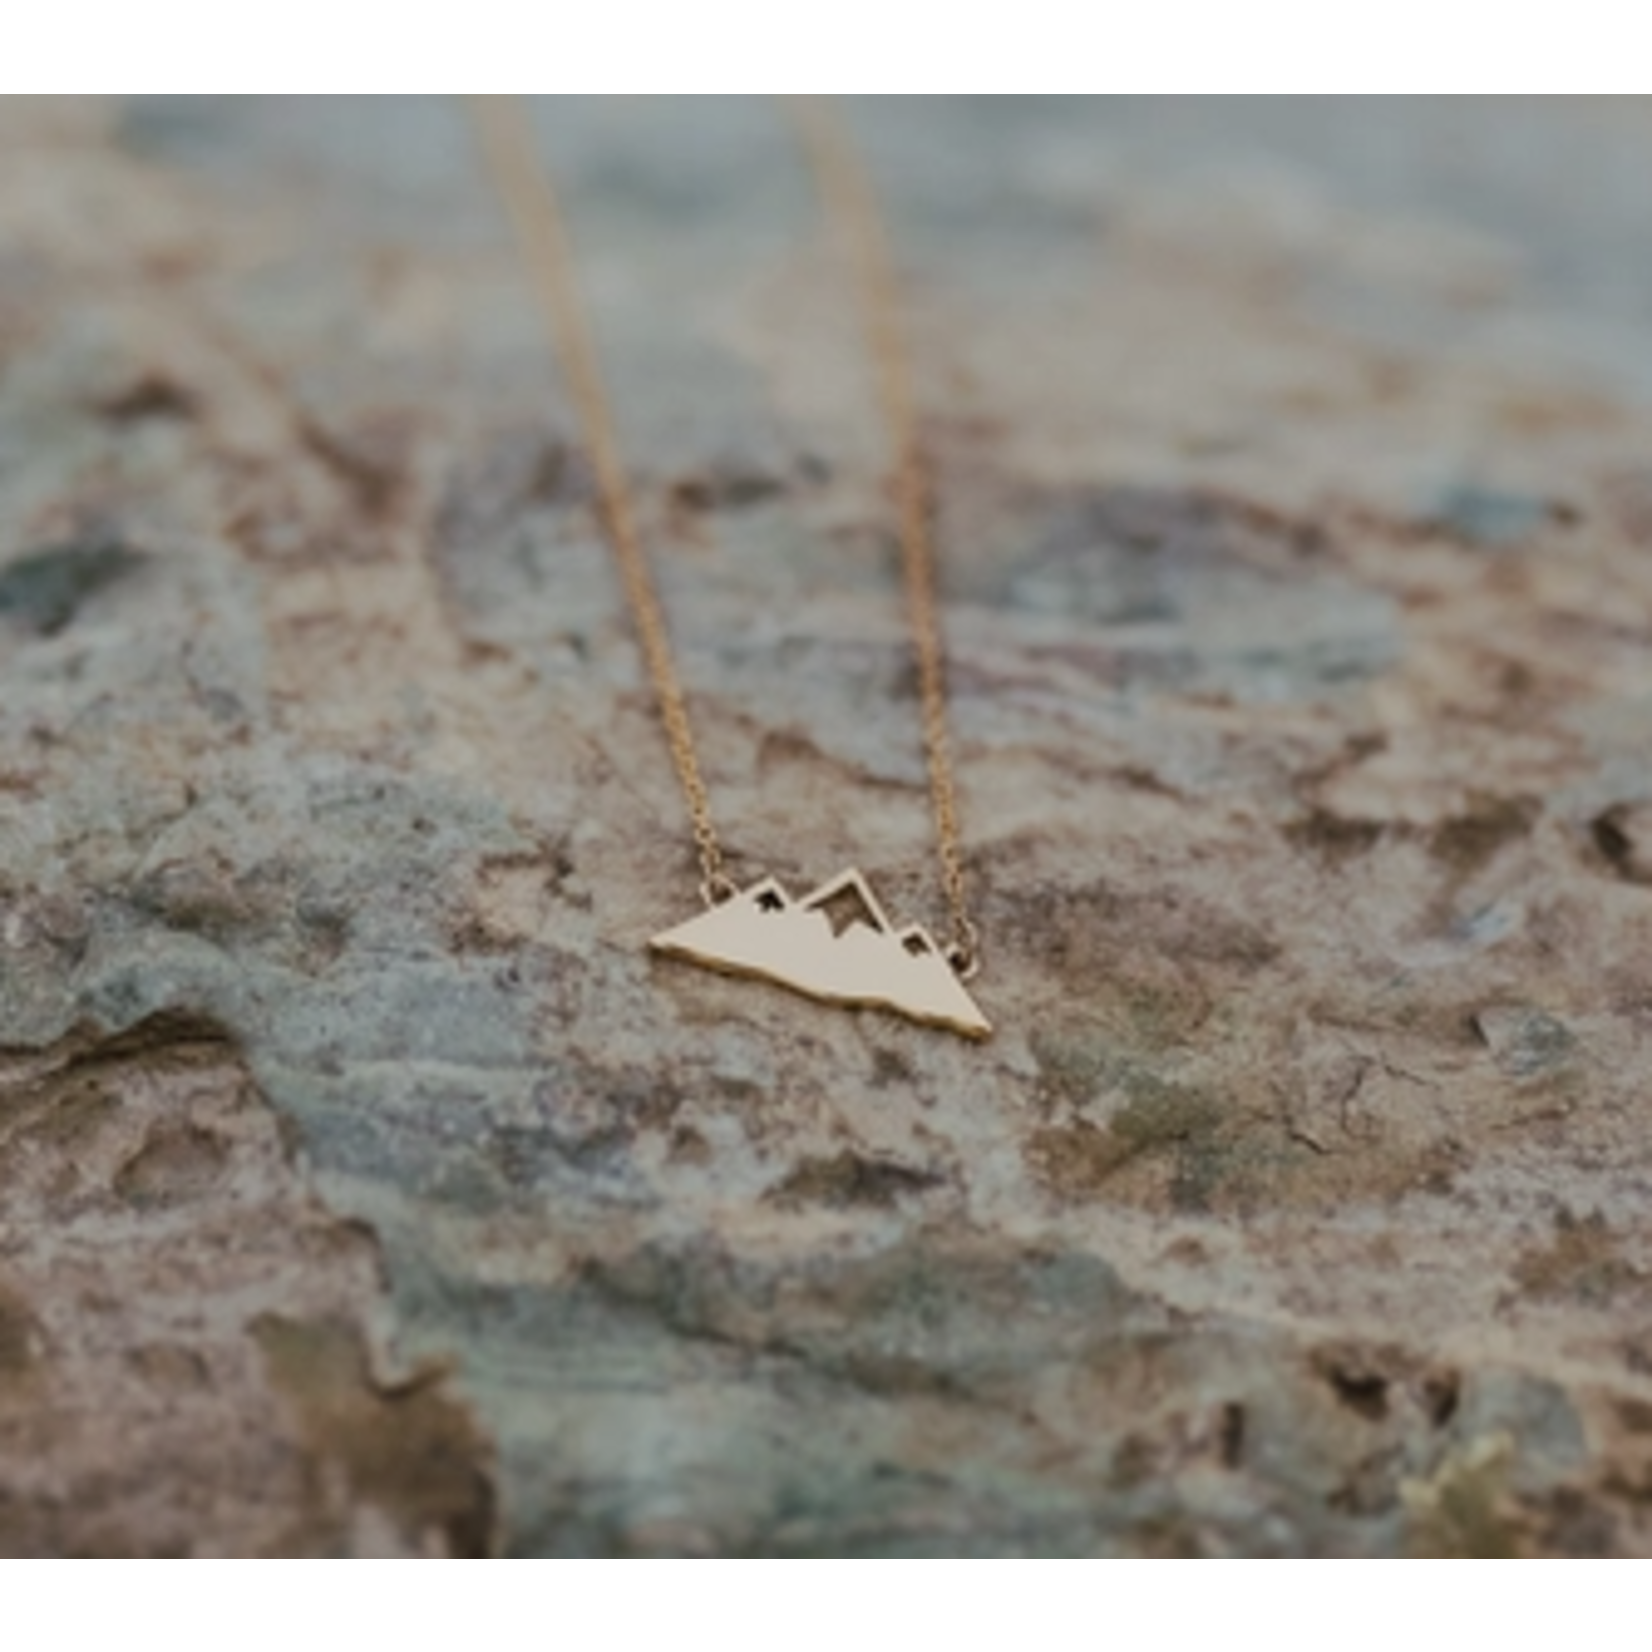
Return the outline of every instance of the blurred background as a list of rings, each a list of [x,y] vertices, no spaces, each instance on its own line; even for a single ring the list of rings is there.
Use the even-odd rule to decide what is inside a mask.
[[[440,99],[8,99],[0,113],[0,521],[0,1546],[13,1553],[614,1554],[1629,1554],[1649,1548],[1652,814],[1652,296],[1644,99],[850,99],[842,110],[875,181],[901,269],[926,442],[935,462],[953,726],[990,1045],[649,960],[646,939],[693,902],[693,850],[563,386],[460,104]],[[854,297],[782,105],[765,99],[536,99],[532,116],[564,201],[718,816],[738,873],[807,886],[858,863],[904,921],[940,909],[881,435]]]

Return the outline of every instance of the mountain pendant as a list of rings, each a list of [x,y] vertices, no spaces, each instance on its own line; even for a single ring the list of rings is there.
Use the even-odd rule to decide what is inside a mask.
[[[852,867],[800,899],[793,899],[774,878],[763,879],[691,919],[650,939],[652,949],[724,972],[758,977],[826,1002],[883,1008],[974,1038],[986,1038],[992,1029],[928,932],[916,923],[898,930],[889,922],[862,875]]]

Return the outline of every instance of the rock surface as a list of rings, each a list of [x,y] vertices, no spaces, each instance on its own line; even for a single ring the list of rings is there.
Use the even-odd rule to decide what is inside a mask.
[[[853,108],[907,266],[941,492],[955,736],[995,1037],[985,1046],[648,957],[646,936],[695,909],[689,838],[556,376],[459,114],[439,101],[12,103],[1,114],[0,318],[0,1542],[6,1552],[689,1554],[1652,1553],[1652,320],[1645,111],[1627,102],[873,102]],[[760,101],[545,106],[723,830],[741,872],[801,888],[857,863],[901,922],[940,917],[879,447],[851,308],[781,116]]]

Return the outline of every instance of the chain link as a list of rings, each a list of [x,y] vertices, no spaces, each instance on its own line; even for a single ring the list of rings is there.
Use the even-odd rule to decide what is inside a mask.
[[[948,734],[946,685],[936,573],[935,499],[930,465],[922,443],[902,327],[900,294],[876,197],[843,124],[829,99],[796,97],[790,104],[825,206],[853,262],[868,350],[876,373],[878,398],[892,455],[899,535],[910,631],[920,689],[922,729],[943,889],[950,919],[949,959],[959,976],[970,979],[979,969],[979,935],[969,916],[959,815]]]
[[[867,341],[877,378],[878,398],[895,464],[893,477],[908,615],[921,699],[921,720],[943,888],[950,920],[949,962],[963,979],[979,970],[978,932],[969,917],[963,856],[947,729],[945,673],[936,587],[933,486],[919,434],[900,320],[899,296],[875,198],[838,118],[822,99],[796,99],[791,103],[825,207],[853,258]],[[567,376],[595,473],[601,525],[618,564],[690,819],[702,873],[701,894],[710,906],[737,891],[725,865],[658,596],[640,539],[610,410],[574,269],[572,250],[548,170],[541,161],[527,111],[516,98],[480,97],[468,99],[489,168],[514,225]]]
[[[642,546],[610,409],[577,279],[572,249],[548,169],[543,165],[525,105],[513,97],[475,97],[468,99],[486,159],[519,238],[573,395],[595,476],[601,526],[617,562],[691,822],[702,875],[701,891],[709,906],[733,890],[716,830],[660,603]]]

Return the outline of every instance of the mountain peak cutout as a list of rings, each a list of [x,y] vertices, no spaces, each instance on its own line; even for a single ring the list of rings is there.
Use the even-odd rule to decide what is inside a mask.
[[[697,916],[652,938],[653,949],[723,971],[762,978],[828,1002],[888,1008],[911,1018],[980,1039],[992,1030],[929,933],[916,923],[896,931],[861,873],[851,867],[799,899],[793,899],[775,878],[765,878]]]
[[[821,912],[826,916],[835,935],[840,935],[857,921],[877,933],[889,933],[892,927],[862,875],[851,867],[796,903],[801,910]]]

